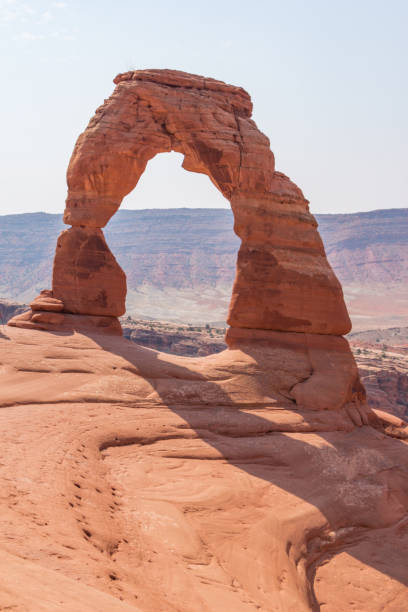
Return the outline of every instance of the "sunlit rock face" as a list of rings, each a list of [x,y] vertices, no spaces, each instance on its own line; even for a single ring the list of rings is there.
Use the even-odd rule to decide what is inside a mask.
[[[61,609],[99,612],[118,611],[226,612],[308,612],[325,609],[329,612],[407,610],[408,482],[408,446],[402,438],[408,435],[408,427],[393,416],[385,428],[364,408],[338,407],[342,399],[330,390],[331,377],[342,365],[346,342],[339,338],[334,361],[318,334],[309,345],[314,368],[324,356],[327,362],[315,385],[314,406],[332,409],[310,410],[290,399],[292,388],[305,397],[311,390],[302,388],[311,377],[306,334],[269,332],[276,337],[237,347],[207,357],[193,358],[164,354],[108,334],[47,332],[6,326],[0,333],[0,439],[1,467],[0,591],[4,608],[32,611]],[[59,306],[45,295],[48,306]]]
[[[64,219],[67,224],[100,230],[117,210],[122,200],[137,184],[149,160],[159,153],[176,151],[184,155],[183,167],[189,171],[205,173],[231,203],[235,219],[235,230],[242,242],[239,254],[228,322],[233,327],[341,335],[350,331],[350,321],[345,307],[341,288],[326,258],[323,245],[317,230],[317,224],[300,189],[274,167],[274,157],[267,137],[261,133],[251,118],[252,104],[249,96],[243,89],[210,79],[177,71],[161,70],[144,70],[118,75],[115,80],[116,87],[112,95],[98,110],[77,142],[68,169],[68,195]],[[58,285],[64,261],[54,267],[54,287]],[[114,314],[111,309],[104,314]]]

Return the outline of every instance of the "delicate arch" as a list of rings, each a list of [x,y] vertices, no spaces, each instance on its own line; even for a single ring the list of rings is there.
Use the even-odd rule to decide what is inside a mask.
[[[68,169],[68,194],[64,222],[73,227],[60,235],[54,265],[53,294],[63,301],[68,312],[116,316],[123,313],[126,287],[122,272],[104,241],[102,229],[118,208],[124,196],[134,189],[149,160],[158,153],[175,151],[184,154],[183,168],[206,174],[231,203],[235,221],[234,229],[243,242],[239,252],[228,322],[235,329],[275,330],[340,335],[350,331],[350,323],[340,285],[327,261],[315,220],[301,191],[283,174],[276,172],[268,138],[260,132],[251,118],[252,106],[249,95],[242,89],[211,79],[171,70],[143,70],[118,75],[114,80],[116,87],[112,95],[98,110],[77,142]],[[87,266],[92,266],[92,281]],[[69,253],[75,257],[70,265]]]

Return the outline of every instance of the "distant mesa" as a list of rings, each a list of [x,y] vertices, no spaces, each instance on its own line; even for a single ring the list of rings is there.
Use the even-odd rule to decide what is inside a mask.
[[[207,324],[224,327],[235,273],[235,264],[240,241],[233,229],[233,215],[230,208],[155,209],[133,210],[122,209],[124,203],[104,229],[105,239],[127,277],[126,311],[131,317],[162,320],[198,325]],[[399,208],[341,215],[334,214],[316,215],[328,260],[341,283],[354,331],[408,326],[408,209]],[[29,304],[42,288],[50,286],[56,239],[63,228],[62,215],[39,213],[0,216],[0,261],[1,293],[7,299]]]

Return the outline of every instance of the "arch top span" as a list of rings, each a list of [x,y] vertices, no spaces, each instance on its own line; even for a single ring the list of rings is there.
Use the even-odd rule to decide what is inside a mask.
[[[274,171],[274,159],[267,137],[261,133],[251,119],[252,107],[250,96],[242,89],[216,80],[171,70],[141,70],[118,75],[114,80],[116,87],[112,95],[96,112],[85,131],[78,139],[69,166],[67,176],[69,189],[64,220],[68,225],[103,227],[118,208],[123,198],[135,187],[149,160],[159,153],[175,151],[184,155],[183,167],[187,170],[207,174],[215,185],[228,200],[238,193],[269,192]]]
[[[113,80],[115,85],[125,81],[142,81],[156,83],[173,87],[184,87],[187,89],[204,90],[227,94],[232,105],[237,111],[244,116],[251,117],[252,113],[252,102],[249,94],[241,87],[231,85],[219,80],[189,73],[177,70],[161,69],[148,69],[144,70],[136,70],[118,74]]]

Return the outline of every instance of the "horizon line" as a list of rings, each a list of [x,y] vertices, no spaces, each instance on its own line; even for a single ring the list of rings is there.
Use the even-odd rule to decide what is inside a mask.
[[[124,208],[123,209],[119,208],[112,216],[110,220],[118,213],[129,212],[134,212],[139,213],[148,211],[151,212],[155,211],[159,212],[168,211],[222,211],[227,210],[232,212],[231,206],[219,207],[192,207],[182,206],[184,207],[155,208],[138,208],[134,209]],[[324,215],[328,216],[333,215],[342,215],[347,216],[359,214],[368,214],[376,212],[395,211],[408,211],[408,206],[400,206],[402,207],[384,208],[379,208],[368,210],[349,212],[312,212],[313,216],[320,216]],[[5,217],[29,215],[36,215],[63,216],[63,212],[59,213],[43,211],[39,210],[40,211],[32,211],[12,213],[0,213],[0,218]]]

